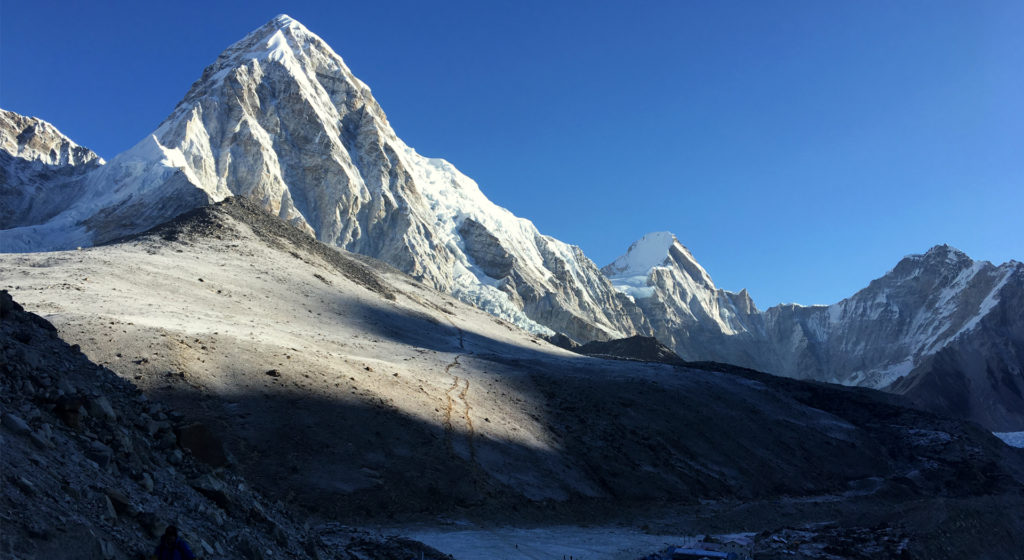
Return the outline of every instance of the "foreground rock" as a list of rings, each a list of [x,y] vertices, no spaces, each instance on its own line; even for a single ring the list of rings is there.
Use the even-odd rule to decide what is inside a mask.
[[[173,429],[183,417],[164,405],[149,400],[127,381],[88,360],[77,348],[63,343],[50,323],[23,310],[6,291],[0,291],[0,409],[4,413],[0,436],[0,472],[3,479],[0,495],[0,557],[16,559],[134,559],[149,554],[167,524],[176,524],[202,558],[317,558],[420,557],[441,558],[441,554],[415,543],[385,539],[366,532],[350,532],[340,546],[334,529],[332,545],[325,544],[306,519],[267,499],[231,468],[212,468],[181,448]]]

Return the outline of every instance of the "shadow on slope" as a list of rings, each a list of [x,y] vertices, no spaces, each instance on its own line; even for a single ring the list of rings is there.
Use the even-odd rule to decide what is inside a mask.
[[[167,524],[176,524],[202,557],[261,558],[328,558],[352,560],[370,557],[397,560],[414,556],[440,559],[444,555],[420,543],[348,529],[333,530],[329,542],[293,511],[264,498],[233,467],[212,467],[195,460],[185,447],[195,447],[183,433],[184,415],[142,395],[132,383],[87,359],[78,347],[61,339],[52,323],[27,311],[0,289],[0,408],[3,412],[0,433],[0,471],[5,481],[0,487],[2,529],[0,533],[0,556],[23,559],[117,559],[148,557]]]
[[[577,366],[523,358],[476,356],[493,362],[495,368],[512,367],[525,373],[507,377],[508,386],[528,397],[551,445],[545,446],[488,437],[472,430],[413,417],[385,400],[329,399],[288,391],[225,395],[197,394],[183,388],[170,388],[156,396],[173,401],[202,402],[202,420],[222,428],[248,477],[265,491],[332,517],[353,521],[409,519],[437,515],[466,515],[480,519],[615,520],[626,509],[642,510],[668,504],[690,504],[709,499],[759,500],[790,496],[854,493],[868,486],[877,496],[893,499],[987,495],[1020,490],[1024,474],[1022,454],[973,426],[880,402],[870,395],[786,380],[787,385],[753,382],[741,376],[655,366],[645,375],[634,370],[624,377],[614,372],[622,363],[588,360]],[[476,425],[491,421],[475,417]]]

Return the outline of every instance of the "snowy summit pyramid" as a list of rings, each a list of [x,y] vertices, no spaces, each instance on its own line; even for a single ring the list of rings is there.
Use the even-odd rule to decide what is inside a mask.
[[[274,214],[331,245],[379,258],[442,290],[536,332],[562,331],[582,340],[611,338],[635,333],[630,300],[618,293],[579,249],[543,235],[529,222],[488,201],[475,183],[444,160],[422,157],[398,138],[369,90],[322,39],[288,16],[280,15],[225,50],[202,74],[164,123],[137,145],[81,177],[74,185],[75,196],[62,198],[45,219],[0,231],[0,248],[3,252],[57,250],[100,243],[147,229],[192,208],[240,195],[254,199]]]
[[[746,290],[736,293],[718,289],[707,272],[697,261],[689,250],[671,232],[655,232],[647,235],[632,244],[626,253],[602,269],[619,291],[633,297],[652,326],[655,337],[686,357],[706,357],[708,346],[720,347],[727,336],[746,334],[757,327],[751,324],[751,317],[757,315],[757,311]]]

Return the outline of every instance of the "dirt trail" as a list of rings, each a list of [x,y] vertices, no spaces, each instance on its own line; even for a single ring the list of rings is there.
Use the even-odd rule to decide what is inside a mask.
[[[453,414],[460,415],[465,422],[467,433],[467,444],[471,461],[475,463],[476,459],[476,451],[474,443],[475,431],[471,414],[471,406],[468,400],[470,385],[469,379],[455,375],[452,384],[445,392],[445,405],[443,424],[445,432],[445,444],[450,454],[456,456],[452,435],[454,431]],[[451,369],[462,366],[458,361],[464,355],[457,355],[454,360],[445,367],[445,374],[451,374]]]

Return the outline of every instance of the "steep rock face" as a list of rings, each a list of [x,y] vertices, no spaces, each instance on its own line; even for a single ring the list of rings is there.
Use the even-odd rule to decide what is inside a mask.
[[[685,246],[669,232],[651,233],[633,244],[626,253],[601,270],[622,293],[631,297],[650,323],[654,336],[677,352],[683,359],[722,361],[750,366],[753,357],[745,354],[752,352],[763,329],[761,317],[746,291],[735,293],[719,289]]]
[[[512,272],[515,261],[515,257],[502,246],[500,240],[488,231],[486,227],[471,218],[466,218],[457,230],[462,237],[466,253],[490,278],[499,279],[507,277]]]
[[[1024,312],[1024,265],[1015,262],[1015,266],[1002,265],[1009,272],[982,302],[982,307],[991,306],[989,313],[972,319],[976,324],[963,326],[963,332],[934,354],[926,357],[908,374],[885,389],[905,395],[926,407],[949,415],[974,419],[996,431],[1024,431]]]
[[[475,183],[444,160],[423,158],[397,137],[370,91],[327,44],[291,17],[278,16],[223,52],[203,73],[177,107],[152,135],[85,178],[81,202],[52,218],[0,231],[0,243],[6,251],[47,250],[99,243],[147,229],[186,210],[239,194],[254,199],[283,219],[332,245],[378,258],[430,284],[537,333],[558,329],[580,339],[621,337],[638,331],[611,285],[579,249],[540,234],[532,224],[489,202]]]
[[[62,134],[51,124],[43,120],[0,109],[0,230],[46,221],[65,209],[75,200],[80,189],[78,181],[84,174],[103,164],[103,160],[91,150],[78,145]]]
[[[905,257],[889,272],[853,296],[827,307],[780,306],[766,311],[768,335],[780,352],[790,351],[791,362],[783,364],[785,375],[795,375],[795,368],[802,368],[807,376],[839,383],[882,388],[914,369],[924,358],[937,352],[965,333],[971,330],[1000,303],[1002,290],[1015,284],[1014,277],[1021,264],[1013,262],[997,267],[985,261],[974,261],[956,249],[944,245],[935,247],[924,254]]]
[[[93,162],[102,163],[102,159],[92,151],[76,144],[56,129],[52,124],[37,118],[24,116],[0,108],[0,149],[12,156],[50,166],[73,166],[87,164]]]

